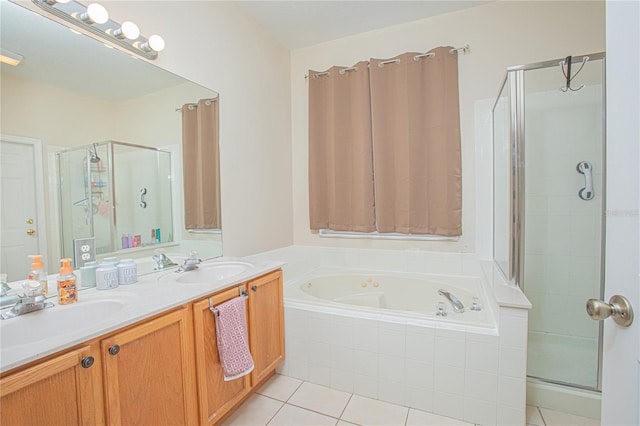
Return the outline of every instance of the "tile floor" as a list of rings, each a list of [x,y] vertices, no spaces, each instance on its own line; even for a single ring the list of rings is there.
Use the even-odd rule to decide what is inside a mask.
[[[426,426],[473,425],[466,422],[425,412],[415,409],[397,405],[344,392],[285,376],[276,374],[228,418],[223,425],[256,426],[276,425],[281,426],[348,426],[353,425]],[[527,425],[536,426],[595,426],[601,423],[596,420],[575,416],[539,407],[527,406]]]

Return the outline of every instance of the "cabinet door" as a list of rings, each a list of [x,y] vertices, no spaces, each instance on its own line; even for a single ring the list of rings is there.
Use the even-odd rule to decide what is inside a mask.
[[[200,425],[213,424],[223,416],[250,391],[250,379],[249,375],[230,381],[224,382],[223,372],[218,353],[214,315],[210,309],[209,298],[198,302],[194,303],[194,320],[196,365],[199,402]],[[216,294],[212,297],[214,306],[239,296],[238,288],[233,288]]]
[[[195,424],[197,415],[193,359],[190,310],[184,307],[176,311],[148,321],[102,341],[101,348],[104,361],[107,423],[113,425],[162,425]]]
[[[98,358],[99,354],[97,347],[86,346],[68,352],[6,377],[0,380],[0,404],[2,408],[0,423],[4,425],[94,425],[104,423],[101,381],[101,371]]]
[[[277,365],[284,360],[284,331],[283,308],[282,279],[282,271],[277,271],[248,282],[249,291],[250,327],[250,339],[251,351],[255,365],[252,375],[252,384],[255,385],[271,374]]]

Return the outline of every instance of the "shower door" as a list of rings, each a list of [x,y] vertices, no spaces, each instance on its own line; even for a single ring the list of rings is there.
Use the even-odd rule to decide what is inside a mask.
[[[562,65],[560,60],[511,68],[506,79],[508,94],[500,93],[509,100],[510,156],[501,155],[499,149],[504,151],[505,140],[494,139],[494,167],[504,168],[505,158],[509,161],[511,217],[509,267],[501,266],[511,280],[521,287],[533,305],[529,315],[528,352],[528,375],[546,381],[590,389],[600,389],[601,323],[589,319],[585,314],[585,301],[590,298],[601,299],[603,294],[604,186],[604,54],[596,54],[583,61],[585,57],[573,58],[569,86],[566,77],[567,67]],[[499,99],[494,108],[494,136],[498,125],[504,127],[500,105],[506,103]],[[496,233],[496,247],[507,245]],[[504,205],[495,205],[495,209],[501,209],[506,216]],[[496,195],[496,204],[501,199]]]

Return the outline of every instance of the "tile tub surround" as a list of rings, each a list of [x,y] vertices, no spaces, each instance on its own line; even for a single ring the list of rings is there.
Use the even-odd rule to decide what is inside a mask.
[[[530,305],[520,291],[506,285],[490,263],[478,262],[473,255],[383,250],[362,250],[293,246],[263,254],[264,258],[285,261],[285,323],[286,359],[278,371],[288,376],[362,396],[483,425],[500,424],[525,424],[527,322]],[[491,307],[497,320],[497,327],[491,331],[479,332],[472,327],[456,327],[445,322],[401,320],[387,321],[383,314],[361,317],[346,310],[307,309],[298,303],[287,299],[286,282],[320,265],[365,268],[376,270],[481,276],[488,289]]]

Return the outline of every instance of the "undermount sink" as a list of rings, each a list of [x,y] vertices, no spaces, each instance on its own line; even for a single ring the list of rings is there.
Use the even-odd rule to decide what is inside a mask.
[[[32,312],[21,316],[4,320],[0,324],[0,347],[4,350],[9,348],[16,347],[54,337],[58,338],[66,333],[75,332],[81,329],[91,328],[100,323],[126,306],[124,302],[112,299],[105,299],[84,301],[80,300],[77,304],[61,306],[57,304],[53,307],[39,311]]]
[[[204,283],[223,280],[240,274],[248,270],[254,266],[249,263],[234,261],[227,261],[223,262],[220,262],[200,264],[197,270],[179,272],[180,276],[176,280],[177,282],[184,283]]]

